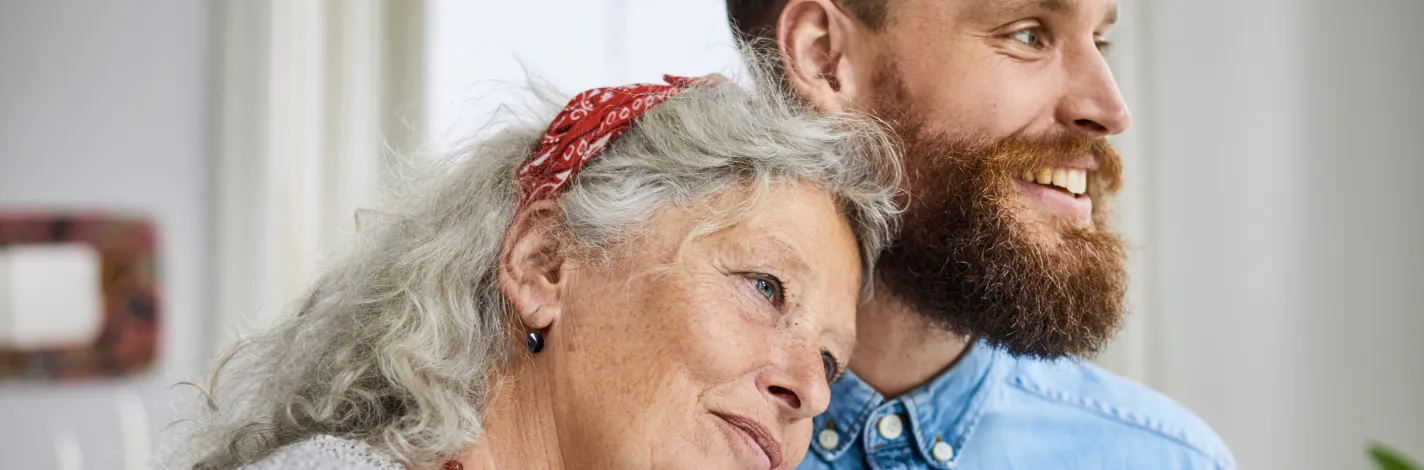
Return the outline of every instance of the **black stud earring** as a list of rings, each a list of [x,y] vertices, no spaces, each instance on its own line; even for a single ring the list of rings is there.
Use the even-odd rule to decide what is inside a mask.
[[[544,345],[544,340],[541,333],[536,330],[529,332],[526,338],[526,348],[531,353],[537,353],[541,351]]]

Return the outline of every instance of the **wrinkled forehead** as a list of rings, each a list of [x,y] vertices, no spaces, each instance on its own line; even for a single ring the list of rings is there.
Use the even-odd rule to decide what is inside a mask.
[[[802,183],[777,185],[755,191],[749,195],[744,193],[728,195],[723,201],[731,210],[719,211],[700,235],[696,229],[691,235],[719,249],[732,251],[777,264],[781,268],[794,271],[805,281],[813,282],[823,288],[840,288],[826,285],[834,283],[833,275],[848,270],[858,275],[860,262],[858,241],[848,219],[826,189],[816,185]]]
[[[730,188],[690,201],[660,207],[634,231],[639,234],[622,240],[610,261],[647,262],[660,268],[696,265],[709,262],[724,268],[733,265],[746,269],[770,269],[815,297],[812,303],[857,303],[865,284],[861,244],[849,218],[828,190],[816,184],[786,182],[767,186],[751,185]]]

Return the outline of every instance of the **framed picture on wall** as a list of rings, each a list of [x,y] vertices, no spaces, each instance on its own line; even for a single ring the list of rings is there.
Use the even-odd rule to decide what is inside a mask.
[[[158,358],[162,315],[162,303],[157,280],[157,230],[152,222],[143,218],[94,214],[53,214],[33,213],[0,213],[0,381],[74,381],[129,376],[146,372]]]

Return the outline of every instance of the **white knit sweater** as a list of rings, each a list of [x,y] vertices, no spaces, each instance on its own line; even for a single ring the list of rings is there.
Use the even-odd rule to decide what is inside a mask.
[[[243,466],[240,470],[405,470],[405,467],[389,456],[367,444],[327,435],[320,435],[304,441],[286,445],[259,461]]]

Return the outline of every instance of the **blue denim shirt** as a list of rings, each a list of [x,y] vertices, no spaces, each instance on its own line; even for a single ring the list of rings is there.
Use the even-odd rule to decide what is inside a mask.
[[[850,372],[832,385],[832,401],[828,411],[815,418],[811,447],[799,469],[908,469],[1009,470],[1078,469],[1109,470],[1235,469],[1234,460],[1224,443],[1204,422],[1177,403],[1156,392],[1080,360],[1047,361],[1016,357],[978,342],[954,366],[931,381],[902,396],[888,401]]]

